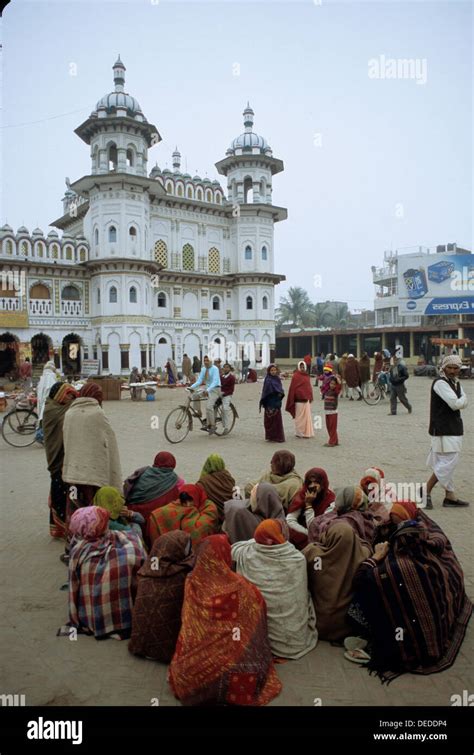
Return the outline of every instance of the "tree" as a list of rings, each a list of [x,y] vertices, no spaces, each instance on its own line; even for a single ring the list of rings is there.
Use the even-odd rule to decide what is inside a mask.
[[[290,324],[292,328],[299,327],[307,327],[311,325],[314,318],[314,306],[311,301],[307,292],[300,287],[290,287],[287,296],[280,298],[279,308],[276,311],[277,322],[280,327],[284,323]]]

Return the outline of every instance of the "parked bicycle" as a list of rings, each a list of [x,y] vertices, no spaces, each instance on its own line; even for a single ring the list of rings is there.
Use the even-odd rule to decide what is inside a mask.
[[[386,381],[381,376],[387,374],[381,371],[381,372],[376,373],[376,382],[370,381],[367,387],[367,391],[363,398],[368,405],[376,405],[389,394],[389,387]]]
[[[196,401],[205,401],[207,398],[198,399],[191,389],[186,388],[188,395],[185,404],[178,406],[169,413],[165,421],[164,430],[165,436],[169,442],[175,444],[183,441],[193,428],[193,419],[199,420],[200,426],[205,427],[206,421],[198,412],[193,404]],[[216,402],[214,407],[215,417],[215,427],[216,435],[222,436],[224,432],[222,400],[219,398]],[[229,429],[230,434],[235,424],[235,420],[239,417],[235,407],[231,402],[229,410],[231,419]]]
[[[4,440],[10,445],[16,447],[26,447],[33,444],[36,439],[36,432],[38,421],[38,415],[36,411],[37,397],[33,394],[20,393],[22,394],[10,394],[7,398],[14,398],[14,406],[4,415],[1,430]]]

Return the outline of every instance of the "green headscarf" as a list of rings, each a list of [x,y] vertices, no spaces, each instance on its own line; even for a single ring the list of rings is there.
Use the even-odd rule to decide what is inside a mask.
[[[94,505],[105,509],[109,512],[111,521],[119,518],[121,511],[125,504],[124,498],[116,488],[109,486],[103,486],[96,493],[93,500]]]
[[[201,479],[205,476],[225,469],[225,463],[222,457],[218,454],[210,454],[207,459],[201,471],[200,478]]]
[[[337,492],[335,502],[335,508],[338,515],[345,513],[352,510],[364,511],[367,510],[368,503],[368,499],[361,487],[357,485],[352,485],[342,488]]]

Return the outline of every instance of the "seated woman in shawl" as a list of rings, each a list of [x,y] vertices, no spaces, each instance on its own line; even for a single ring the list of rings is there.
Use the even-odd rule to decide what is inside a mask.
[[[203,538],[216,533],[219,527],[219,517],[216,505],[211,501],[207,500],[205,491],[202,487],[195,485],[184,485],[176,501],[156,509],[149,518],[147,525],[147,541],[153,544],[158,537],[166,532],[177,530],[181,530],[190,534],[193,548],[197,546]]]
[[[308,528],[315,516],[322,515],[335,499],[335,493],[329,489],[329,481],[325,470],[318,468],[311,468],[305,475],[303,485],[293,498],[288,509],[286,520],[290,530],[290,541],[301,551],[308,543]]]
[[[303,480],[299,474],[294,470],[295,462],[295,458],[294,454],[286,450],[276,451],[271,460],[270,471],[263,474],[259,480],[247,484],[245,488],[245,494],[248,496],[257,482],[268,482],[273,485],[279,496],[279,498],[286,512],[291,501],[303,484]]]
[[[222,523],[224,516],[224,503],[232,498],[235,487],[235,479],[226,468],[223,458],[217,454],[211,454],[206,460],[201,471],[200,477],[196,484],[204,489],[207,499],[216,504],[219,516],[219,523]]]
[[[186,482],[175,473],[176,459],[170,452],[159,452],[154,459],[153,465],[138,469],[126,479],[123,485],[123,492],[127,507],[131,510],[139,512],[147,522],[149,517],[154,510],[177,499],[181,488]]]
[[[67,383],[57,382],[52,386],[44,407],[43,422],[44,444],[51,481],[49,501],[50,513],[49,519],[50,535],[56,538],[66,538],[66,522],[67,486],[62,479],[62,469],[64,457],[63,426],[65,415],[73,400],[79,395],[77,391]]]
[[[352,582],[359,565],[373,553],[371,544],[362,541],[352,528],[345,521],[338,521],[323,534],[319,543],[308,545],[303,552],[308,564],[308,582],[316,613],[318,634],[320,639],[332,641],[340,641],[351,634],[352,629],[346,618],[353,594]]]
[[[318,638],[315,613],[308,587],[306,558],[288,540],[289,529],[286,523],[280,520],[268,519],[260,523],[254,532],[254,538],[248,541],[235,543],[232,547],[232,559],[236,565],[236,571],[259,588],[267,604],[268,635],[273,655],[293,659],[301,658],[316,646]]]
[[[364,474],[359,483],[360,486],[368,498],[368,509],[373,515],[378,524],[386,523],[388,520],[388,511],[390,507],[385,505],[387,501],[387,492],[385,486],[385,476],[383,470],[379,468],[373,467],[365,470]]]
[[[333,511],[328,511],[320,516],[316,516],[312,521],[308,529],[308,543],[320,542],[322,536],[335,522],[343,520],[347,522],[364,541],[371,542],[378,522],[369,510],[367,497],[360,487],[352,485],[344,487],[337,492]]]
[[[427,529],[422,522],[407,520],[400,524],[387,542],[377,544],[373,557],[362,562],[354,578],[354,598],[348,613],[356,628],[357,633],[369,639],[368,650],[350,650],[344,656],[356,662],[366,662],[369,669],[376,672],[383,682],[389,682],[404,672],[430,674],[449,668],[454,662],[463,640],[473,607],[465,592],[462,569],[444,533]]]
[[[265,519],[278,519],[285,522],[285,513],[279,497],[273,485],[261,482],[255,485],[251,492],[248,500],[233,499],[228,501],[224,504],[224,523],[222,528],[232,544],[236,542],[251,539],[257,526]]]
[[[247,373],[246,383],[247,382],[252,383],[257,382],[258,377],[257,374],[256,370],[252,368],[250,368]]]
[[[110,486],[104,486],[97,491],[93,500],[93,505],[101,507],[108,511],[110,517],[109,524],[109,529],[117,531],[134,531],[143,539],[143,530],[145,526],[145,519],[140,513],[128,510],[123,497],[117,489]]]
[[[95,494],[100,487],[111,486],[120,491],[122,484],[122,475],[118,447],[114,431],[101,406],[103,393],[100,387],[93,383],[86,383],[66,414],[63,426],[64,448],[63,479],[68,485],[67,522],[78,507],[91,505]]]
[[[213,535],[202,542],[197,550],[195,567],[185,582],[181,629],[172,661],[169,668],[169,682],[175,696],[185,705],[266,705],[281,692],[282,686],[275,670],[268,639],[265,601],[257,588],[231,569],[230,543],[225,535]]]
[[[133,601],[136,593],[137,573],[146,556],[142,541],[135,532],[109,531],[109,513],[104,509],[94,506],[88,506],[75,511],[71,518],[69,529],[72,536],[69,566],[69,625],[87,634],[93,634],[98,640],[111,636],[122,639],[130,637]]]
[[[285,394],[278,372],[278,367],[274,364],[270,364],[267,369],[259,405],[259,412],[264,407],[264,418],[265,440],[273,442],[284,442],[285,440],[281,411],[282,400]]]
[[[302,360],[298,362],[297,370],[293,374],[289,388],[285,410],[289,412],[294,420],[296,437],[303,438],[310,438],[314,436],[313,420],[311,410],[311,404],[313,400],[313,392],[310,375],[306,363]]]
[[[163,534],[155,541],[146,561],[138,572],[138,583],[137,594],[132,613],[132,633],[128,648],[131,653],[168,664],[172,659],[181,626],[181,614],[184,595],[184,587],[186,578],[194,566],[195,557],[192,553],[191,539],[188,533],[177,530]]]

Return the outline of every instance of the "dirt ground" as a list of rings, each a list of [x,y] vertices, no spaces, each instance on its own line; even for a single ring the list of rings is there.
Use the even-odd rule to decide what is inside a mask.
[[[0,694],[24,694],[28,705],[149,705],[152,698],[158,698],[160,705],[178,705],[166,682],[166,666],[129,655],[126,642],[111,640],[98,642],[93,637],[79,636],[76,642],[56,635],[57,629],[67,621],[67,591],[60,589],[67,583],[67,570],[59,560],[63,545],[49,537],[47,500],[49,481],[43,448],[37,445],[24,449],[9,448],[1,438],[2,538],[0,581],[2,591],[0,681]],[[161,427],[169,410],[183,399],[183,389],[159,389],[156,402],[107,402],[103,405],[117,434],[124,478],[135,469],[150,463],[158,450],[171,450],[176,456],[178,473],[194,483],[208,453],[219,450],[241,488],[267,468],[273,451],[286,447],[295,453],[299,473],[318,465],[327,470],[332,488],[358,482],[365,468],[373,465],[383,468],[388,482],[422,482],[427,479],[429,379],[410,377],[407,391],[415,409],[411,416],[401,407],[397,416],[388,417],[388,402],[370,408],[363,402],[340,401],[339,425],[340,447],[324,448],[326,430],[318,430],[314,439],[295,439],[291,418],[285,414],[286,444],[275,445],[264,442],[263,417],[257,412],[261,385],[237,385],[235,401],[240,417],[231,435],[225,438],[209,437],[196,429],[181,445],[169,446]],[[312,705],[317,697],[325,705],[450,705],[450,695],[472,689],[473,629],[471,625],[454,666],[445,672],[427,677],[404,674],[387,687],[363,668],[344,659],[343,650],[320,640],[315,650],[302,659],[277,665],[284,689],[271,705]],[[473,502],[469,509],[454,510],[441,508],[442,492],[435,489],[433,518],[444,528],[464,569],[468,594],[474,599],[472,559],[472,523],[474,504],[472,485],[473,453],[472,407],[464,412],[465,443],[456,478],[458,496]],[[464,381],[464,386],[473,406],[474,382]],[[313,415],[322,414],[322,403],[317,397],[313,405]]]

